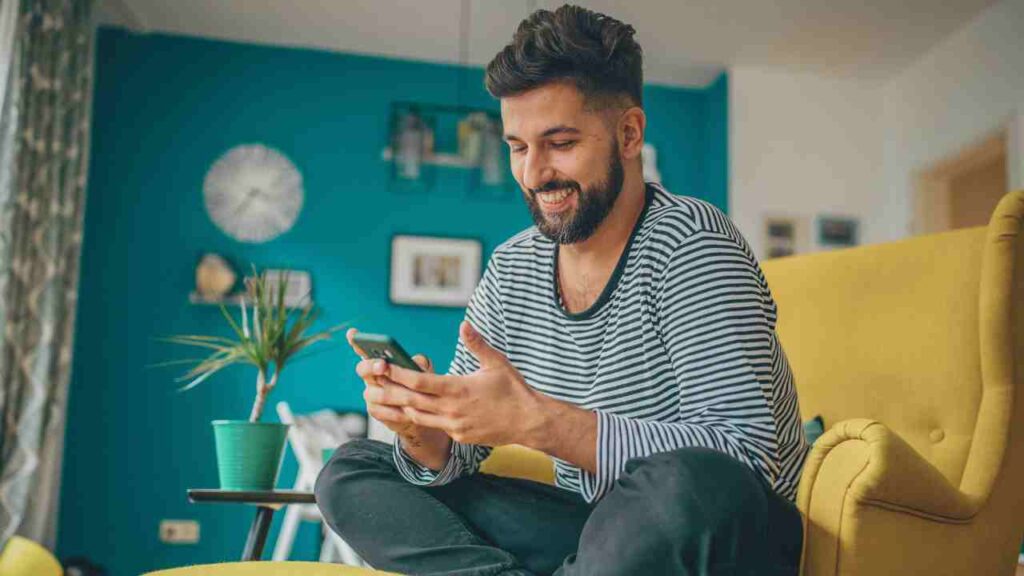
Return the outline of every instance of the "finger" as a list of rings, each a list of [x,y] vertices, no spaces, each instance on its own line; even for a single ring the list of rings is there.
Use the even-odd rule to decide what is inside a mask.
[[[444,395],[452,387],[447,376],[411,370],[395,365],[390,365],[388,377],[393,381],[405,387],[425,394],[438,395]]]
[[[365,400],[372,403],[400,408],[411,402],[407,394],[410,391],[385,379],[381,379],[378,384],[366,387],[363,395]]]
[[[403,406],[397,402],[393,395],[389,397],[385,391],[384,386],[367,386],[364,390],[363,396],[368,406],[369,405],[383,406],[387,407],[394,408],[400,411]]]
[[[364,359],[358,362],[356,366],[356,371],[357,375],[364,379],[364,380],[372,376],[372,361]]]
[[[508,362],[506,357],[500,352],[489,345],[483,337],[469,322],[464,320],[460,325],[460,336],[463,342],[471,353],[476,357],[482,367],[498,366]]]
[[[367,407],[370,415],[383,423],[398,426],[406,426],[412,423],[410,419],[405,415],[402,409],[398,408],[374,404],[368,404]]]
[[[419,393],[385,379],[383,385],[376,389],[368,389],[364,392],[364,396],[367,400],[380,404],[396,407],[413,407],[419,410],[432,413],[437,413],[443,410],[445,401],[437,397]]]
[[[420,410],[414,407],[407,407],[401,409],[403,415],[409,421],[419,426],[443,430],[451,435],[450,431],[455,428],[455,423],[451,418],[444,416]]]
[[[365,359],[356,364],[356,371],[359,376],[364,379],[379,377],[384,377],[388,376],[388,372],[389,364],[385,361],[381,359]]]
[[[382,398],[382,387],[375,385],[367,385],[363,393],[363,397],[369,407],[370,404],[376,405],[383,405]]]
[[[380,385],[378,379],[373,370],[373,359],[369,360],[361,360],[356,366],[356,374],[367,384],[378,386]]]
[[[346,338],[350,345],[353,349],[360,357],[364,359],[368,358],[368,356],[354,341],[353,336],[358,332],[356,328],[351,328],[346,331]]]
[[[434,373],[434,368],[431,360],[426,356],[421,354],[417,354],[412,358],[417,365],[424,371],[430,373]]]

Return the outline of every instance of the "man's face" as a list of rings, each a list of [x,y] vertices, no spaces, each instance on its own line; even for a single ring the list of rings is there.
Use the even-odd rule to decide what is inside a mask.
[[[561,245],[582,242],[592,236],[611,210],[622,188],[624,174],[613,124],[606,112],[585,110],[583,95],[571,83],[552,83],[519,95],[502,98],[501,107],[506,141],[509,145],[512,171],[521,189],[535,223],[542,234]]]

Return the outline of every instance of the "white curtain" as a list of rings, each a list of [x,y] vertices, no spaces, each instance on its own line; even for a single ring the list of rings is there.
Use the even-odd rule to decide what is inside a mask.
[[[0,344],[0,549],[14,533],[54,548],[68,387],[70,374],[87,169],[92,87],[94,31],[93,0],[0,0],[0,99]]]
[[[0,0],[0,110],[3,110],[6,98],[7,88],[14,53],[13,49],[17,27],[18,9],[18,0]]]

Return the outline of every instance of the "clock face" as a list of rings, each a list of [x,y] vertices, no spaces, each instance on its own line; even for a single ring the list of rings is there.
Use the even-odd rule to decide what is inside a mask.
[[[259,144],[234,146],[212,165],[204,179],[204,200],[207,211],[214,223],[224,232],[239,241],[253,243],[269,241],[290,229],[301,211],[304,199],[302,176],[291,161],[278,151]]]

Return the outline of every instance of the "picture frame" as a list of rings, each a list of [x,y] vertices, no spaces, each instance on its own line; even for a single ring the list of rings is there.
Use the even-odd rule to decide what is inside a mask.
[[[828,250],[852,247],[860,244],[860,224],[857,218],[845,216],[823,214],[818,216],[816,224],[818,248]]]
[[[402,234],[395,234],[391,241],[389,296],[391,303],[401,305],[447,307],[466,307],[482,273],[483,245],[479,239]]]
[[[781,214],[773,213],[763,215],[762,223],[763,259],[770,259],[790,256],[809,252],[809,227],[805,217],[793,214]]]

